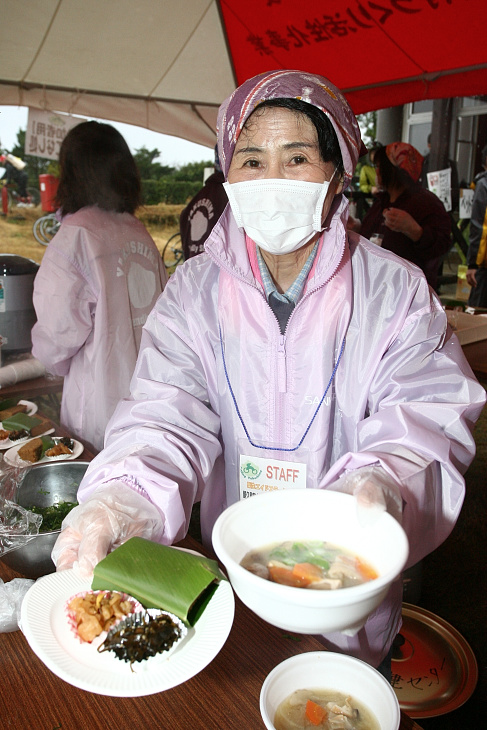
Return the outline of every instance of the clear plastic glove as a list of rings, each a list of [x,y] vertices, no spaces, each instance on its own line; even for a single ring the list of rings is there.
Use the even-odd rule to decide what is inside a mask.
[[[164,518],[156,506],[122,482],[117,481],[101,487],[94,491],[87,501],[72,510],[63,521],[61,533],[54,546],[51,557],[58,571],[70,568],[77,568],[81,577],[89,580],[97,563],[111,551],[134,536],[150,539],[156,539],[162,535],[164,524]]]
[[[387,510],[400,524],[402,520],[402,499],[399,486],[395,480],[380,466],[371,466],[358,469],[347,473],[331,485],[330,489],[355,496],[357,500],[357,506],[358,518],[361,525],[367,525],[374,524],[379,518],[381,513]]]

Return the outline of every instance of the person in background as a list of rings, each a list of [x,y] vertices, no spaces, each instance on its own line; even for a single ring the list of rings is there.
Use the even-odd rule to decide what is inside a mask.
[[[380,143],[375,142],[368,151],[365,163],[364,163],[360,169],[359,180],[359,190],[367,194],[375,195],[379,190],[376,178],[376,170],[374,164],[374,157],[375,151],[381,147]]]
[[[62,215],[61,227],[47,248],[34,282],[33,301],[37,317],[32,333],[32,353],[52,373],[64,377],[60,419],[74,438],[78,437],[98,451],[103,447],[105,429],[118,401],[129,394],[129,385],[138,353],[143,325],[162,291],[167,278],[161,257],[151,236],[134,214],[140,203],[140,180],[136,164],[124,139],[111,125],[85,121],[70,130],[63,141],[60,152],[60,178],[56,199]]]
[[[466,276],[467,282],[471,287],[468,304],[473,307],[487,308],[487,144],[482,150],[481,154],[483,171],[475,177],[475,190],[472,205],[469,234],[469,246],[467,256],[467,272]]]
[[[374,161],[377,172],[377,181],[382,190],[365,216],[360,227],[360,234],[370,239],[375,233],[382,236],[382,248],[389,250],[420,267],[423,271],[430,286],[436,291],[438,284],[438,272],[442,258],[451,248],[451,225],[450,218],[442,203],[436,195],[425,189],[418,183],[422,165],[422,156],[413,146],[406,143],[396,142],[381,148],[375,152]]]
[[[485,402],[485,391],[475,379],[440,304],[419,268],[347,230],[348,201],[343,192],[350,183],[363,146],[356,118],[340,91],[324,76],[280,69],[247,80],[219,107],[218,146],[229,204],[205,243],[205,252],[177,267],[146,323],[129,397],[120,402],[107,431],[105,448],[89,466],[78,491],[79,504],[66,519],[52,555],[58,571],[76,564],[86,577],[107,553],[135,534],[168,545],[185,537],[194,503],[200,501],[203,542],[210,548],[212,527],[224,508],[245,497],[246,481],[240,479],[241,463],[258,456],[269,464],[299,468],[307,487],[352,493],[365,508],[387,509],[402,523],[410,542],[410,566],[415,564],[447,538],[457,519],[464,495],[464,475],[476,448],[470,431]],[[390,675],[390,649],[401,623],[402,581],[399,577],[381,605],[353,637],[338,632],[321,637],[326,647],[359,657]]]
[[[228,202],[227,196],[223,187],[224,177],[219,162],[217,149],[215,146],[215,171],[206,181],[203,187],[180,214],[180,227],[183,255],[185,260],[203,252],[205,242]]]
[[[27,191],[28,175],[24,168],[25,168],[25,162],[16,157],[7,153],[0,155],[0,166],[4,167],[5,171],[2,177],[5,181],[7,185],[14,183],[16,184],[18,193],[21,198],[27,198]]]

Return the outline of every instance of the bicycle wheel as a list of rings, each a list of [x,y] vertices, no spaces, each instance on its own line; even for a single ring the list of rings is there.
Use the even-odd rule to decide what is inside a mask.
[[[42,234],[42,230],[43,218],[38,218],[33,225],[33,234],[36,241],[42,245],[47,245],[50,241],[46,240]]]
[[[176,267],[180,264],[184,262],[181,237],[179,231],[170,237],[163,248],[162,255],[163,262],[169,275],[173,273]]]
[[[42,245],[47,246],[59,228],[60,224],[53,214],[48,214],[36,220],[33,226],[33,233],[36,241]]]

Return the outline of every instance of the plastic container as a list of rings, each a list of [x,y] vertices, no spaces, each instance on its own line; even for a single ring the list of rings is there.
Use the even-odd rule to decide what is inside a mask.
[[[55,199],[59,182],[59,179],[53,175],[49,174],[41,174],[39,177],[41,204],[42,210],[47,213],[55,212],[56,208]]]
[[[36,316],[33,304],[33,284],[35,276],[39,268],[39,264],[30,259],[13,254],[5,253],[0,255],[0,333],[4,339],[2,347],[3,355],[30,352],[32,347],[31,336],[31,330],[36,321]]]

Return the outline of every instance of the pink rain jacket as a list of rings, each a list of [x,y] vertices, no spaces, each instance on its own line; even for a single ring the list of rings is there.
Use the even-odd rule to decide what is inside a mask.
[[[105,428],[119,400],[129,395],[129,384],[135,365],[144,323],[162,290],[167,277],[160,255],[151,237],[141,222],[128,213],[110,212],[89,206],[65,218],[59,231],[47,248],[35,279],[33,300],[38,320],[32,331],[33,354],[54,374],[64,376],[64,383],[60,419],[74,437],[80,437],[99,450],[103,447]]]
[[[177,269],[145,325],[139,357],[131,386],[131,398],[120,403],[108,427],[105,449],[91,464],[78,492],[82,503],[99,484],[119,478],[149,498],[165,514],[164,542],[170,544],[185,536],[194,502],[201,499],[201,521],[204,540],[210,543],[212,524],[225,507],[238,500],[239,449],[246,437],[228,386],[230,381],[241,416],[253,441],[259,444],[279,442],[282,447],[293,447],[300,441],[327,386],[344,340],[345,346],[333,383],[299,451],[293,458],[306,460],[308,488],[333,488],[333,482],[346,471],[378,463],[401,485],[404,504],[403,524],[411,542],[410,565],[434,549],[449,535],[460,511],[464,494],[463,474],[475,454],[471,428],[485,401],[485,392],[473,376],[441,305],[417,267],[345,230],[349,204],[339,195],[304,294],[292,313],[283,336],[250,265],[244,238],[228,207],[206,243],[206,253],[193,258]],[[347,651],[377,666],[386,654],[400,625],[402,586],[399,580],[383,603],[354,638],[339,634],[327,637],[329,645]],[[274,458],[287,459],[284,452]]]

